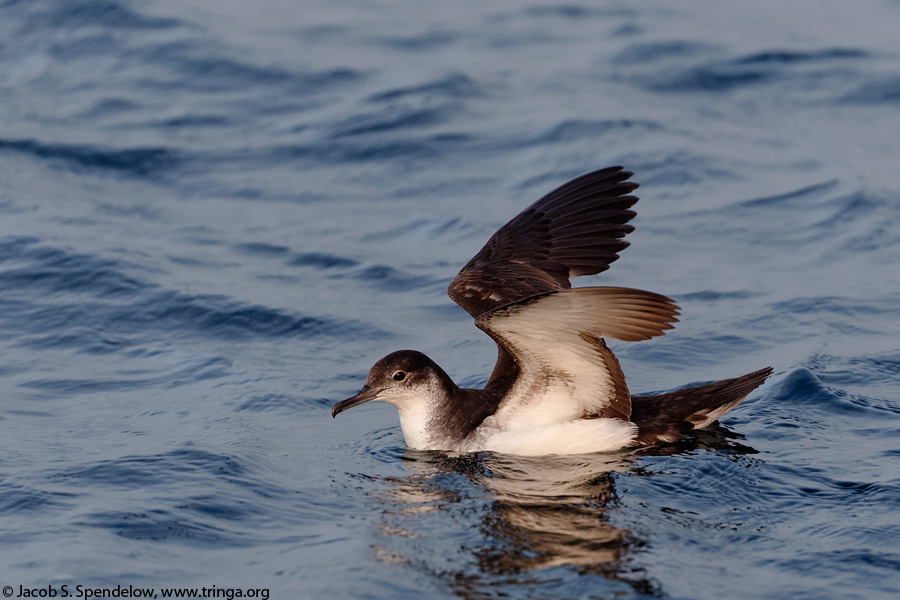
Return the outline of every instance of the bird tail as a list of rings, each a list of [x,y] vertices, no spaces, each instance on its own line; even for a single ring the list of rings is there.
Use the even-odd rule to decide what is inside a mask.
[[[773,372],[771,366],[749,374],[696,387],[682,389],[663,394],[650,396],[632,396],[632,420],[638,427],[638,435],[637,442],[644,445],[665,442],[674,442],[681,438],[688,431],[706,427],[737,406],[755,389],[761,385]]]

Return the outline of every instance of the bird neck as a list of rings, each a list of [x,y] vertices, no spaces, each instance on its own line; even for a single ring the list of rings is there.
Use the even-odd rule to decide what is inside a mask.
[[[460,389],[442,369],[435,364],[430,370],[430,380],[427,385],[419,387],[415,396],[397,404],[401,427],[407,446],[419,450],[448,449],[453,440],[443,426],[443,415],[453,411],[461,393]]]

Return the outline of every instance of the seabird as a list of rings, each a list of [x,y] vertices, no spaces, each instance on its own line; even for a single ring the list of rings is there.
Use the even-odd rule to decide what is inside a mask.
[[[498,360],[484,389],[462,389],[429,357],[411,349],[391,353],[374,364],[363,387],[356,395],[333,405],[332,416],[372,399],[387,402],[398,408],[402,431],[407,445],[414,449],[465,452],[491,451],[530,456],[603,452],[677,441],[689,430],[705,428],[737,405],[773,372],[770,367],[740,377],[654,396],[631,396],[617,358],[607,346],[603,338],[638,341],[665,334],[677,322],[678,306],[668,297],[641,290],[618,287],[571,287],[570,278],[604,272],[628,244],[623,238],[632,231],[633,206],[639,199],[630,193],[638,187],[622,167],[611,167],[581,176],[548,193],[498,230],[450,283],[448,293],[498,345]]]

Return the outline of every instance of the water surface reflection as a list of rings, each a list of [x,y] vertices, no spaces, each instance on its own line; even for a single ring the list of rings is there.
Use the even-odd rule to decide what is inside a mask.
[[[629,564],[629,554],[644,543],[628,531],[612,524],[607,513],[616,503],[615,474],[633,470],[635,456],[621,454],[544,457],[521,457],[488,453],[455,456],[407,450],[403,459],[411,474],[390,479],[392,486],[388,491],[385,533],[403,540],[390,546],[401,551],[376,550],[384,561],[409,563],[441,578],[462,598],[483,597],[486,585],[535,585],[590,574],[609,580],[626,583],[636,591],[655,595],[655,589],[642,570]],[[460,548],[453,565],[429,563],[429,550],[436,544],[458,541]],[[460,520],[471,521],[469,537],[453,540],[441,539],[446,519],[458,525]]]

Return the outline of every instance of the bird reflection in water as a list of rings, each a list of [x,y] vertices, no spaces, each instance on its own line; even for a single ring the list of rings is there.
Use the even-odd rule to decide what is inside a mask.
[[[481,598],[488,586],[496,592],[498,586],[544,585],[560,576],[558,569],[541,577],[548,569],[567,568],[574,576],[596,575],[612,582],[622,582],[640,594],[663,595],[644,569],[631,559],[647,543],[633,532],[611,523],[609,513],[618,501],[615,486],[617,478],[649,475],[642,468],[642,457],[705,450],[716,451],[738,456],[756,451],[735,441],[740,436],[717,424],[681,442],[624,453],[537,457],[525,457],[487,453],[457,455],[440,452],[405,450],[403,464],[411,473],[390,479],[386,492],[383,533],[388,536],[387,547],[379,544],[375,551],[381,561],[407,564],[445,581],[460,598]]]
[[[390,552],[381,547],[376,549],[380,559],[390,562],[406,562],[429,572],[448,582],[461,597],[480,597],[476,592],[486,585],[535,583],[527,575],[553,567],[569,567],[581,574],[591,573],[628,584],[639,591],[653,593],[653,587],[642,571],[628,564],[628,553],[642,543],[628,532],[611,524],[605,512],[615,498],[613,473],[633,469],[633,459],[624,454],[538,457],[486,454],[454,456],[436,452],[406,450],[404,464],[414,473],[390,479],[389,502],[393,507],[384,514],[387,522],[402,522],[402,526],[385,525],[384,533],[420,542],[405,552]],[[456,570],[430,564],[422,551],[420,539],[440,537],[433,523],[421,522],[425,515],[437,511],[459,513],[454,520],[467,519],[479,526],[462,549],[465,558]],[[469,510],[474,498],[480,518]]]

